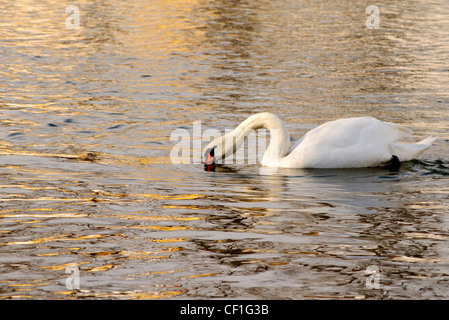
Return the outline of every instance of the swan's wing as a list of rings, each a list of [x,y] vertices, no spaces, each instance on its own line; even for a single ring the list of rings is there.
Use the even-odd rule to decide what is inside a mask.
[[[364,144],[377,143],[388,145],[400,139],[410,136],[413,132],[409,129],[400,125],[388,122],[384,122],[370,117],[361,117],[359,118],[354,118],[342,119],[328,122],[310,131],[306,135],[307,141],[314,144],[325,145],[329,147],[333,146],[343,148],[354,146],[359,146]]]
[[[340,167],[363,167],[375,165],[390,160],[391,153],[389,148],[391,144],[400,139],[409,136],[412,132],[411,130],[402,126],[392,123],[385,122],[369,117],[362,117],[360,118],[350,118],[331,121],[309,131],[300,141],[296,143],[296,147],[290,155],[292,164],[296,163],[296,166],[321,168]]]

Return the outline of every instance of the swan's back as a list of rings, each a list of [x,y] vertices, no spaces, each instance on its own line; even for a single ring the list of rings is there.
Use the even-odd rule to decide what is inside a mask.
[[[286,159],[286,165],[293,167],[328,168],[347,168],[376,166],[390,160],[393,153],[392,147],[398,140],[411,135],[412,131],[409,129],[393,123],[383,122],[371,117],[360,117],[358,118],[350,118],[331,121],[309,131],[301,140]],[[407,160],[400,158],[401,162]]]

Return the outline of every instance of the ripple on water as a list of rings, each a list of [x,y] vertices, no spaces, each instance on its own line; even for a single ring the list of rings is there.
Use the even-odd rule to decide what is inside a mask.
[[[153,1],[149,4],[111,0],[107,4],[78,1],[82,14],[80,29],[66,29],[59,1],[24,3],[10,1],[0,12],[0,52],[2,59],[0,94],[0,299],[156,299],[160,298],[313,299],[405,299],[449,297],[448,280],[449,241],[447,136],[448,70],[442,67],[448,60],[449,14],[447,5],[441,0],[403,4],[392,2],[381,6],[381,29],[370,30],[363,24],[366,5],[344,0],[333,3],[286,1]],[[235,164],[217,167],[216,172],[205,172],[200,164],[173,164],[169,156],[175,142],[169,137],[176,128],[189,133],[188,142],[197,151],[193,122],[201,121],[201,130],[231,128],[247,116],[263,110],[279,114],[296,138],[322,122],[344,117],[369,116],[403,124],[416,131],[416,136],[441,136],[434,147],[417,160],[403,164],[397,173],[377,168],[350,170],[279,170],[274,174],[261,172],[260,166]],[[370,270],[380,270],[379,288],[372,288],[366,285]],[[80,289],[66,286],[71,270],[79,270]]]

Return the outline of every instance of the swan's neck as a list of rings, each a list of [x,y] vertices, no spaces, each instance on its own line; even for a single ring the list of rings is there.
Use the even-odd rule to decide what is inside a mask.
[[[278,161],[287,155],[291,143],[288,131],[281,119],[275,115],[270,113],[258,113],[248,118],[239,125],[231,132],[229,134],[233,141],[232,146],[232,150],[226,150],[223,155],[225,157],[230,153],[234,153],[243,143],[245,138],[253,131],[264,128],[270,131],[270,142],[265,152],[261,162],[262,165],[271,167],[278,166]]]

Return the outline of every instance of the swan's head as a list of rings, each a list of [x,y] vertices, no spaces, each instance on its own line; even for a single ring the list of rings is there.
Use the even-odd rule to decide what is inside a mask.
[[[215,165],[216,161],[215,156],[215,152],[216,146],[209,148],[205,151],[204,156],[204,160],[200,163],[204,164],[204,167],[206,171],[215,171]]]
[[[211,171],[213,170],[208,170],[212,168],[214,169],[217,162],[221,162],[227,157],[235,153],[235,150],[238,149],[239,145],[236,145],[235,130],[232,132],[218,137],[211,141],[205,148],[204,158],[203,159],[202,164],[204,164],[206,170]]]
[[[234,130],[234,131],[218,137],[212,140],[205,148],[204,161],[202,162],[207,163],[207,160],[210,160],[209,156],[212,151],[212,156],[215,162],[219,162],[223,161],[226,157],[230,156],[235,153],[238,148],[239,148],[244,137],[237,138],[235,134],[241,132],[238,130]]]

